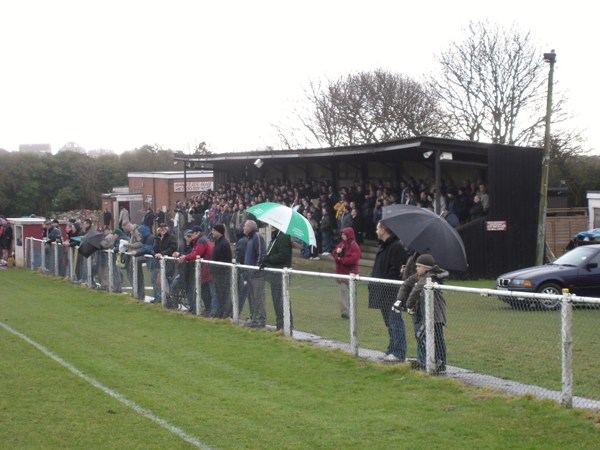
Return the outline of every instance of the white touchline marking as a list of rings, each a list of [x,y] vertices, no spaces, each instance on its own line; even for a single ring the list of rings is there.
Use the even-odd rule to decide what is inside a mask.
[[[134,402],[126,398],[117,392],[105,386],[93,378],[87,375],[75,367],[71,364],[28,337],[0,321],[0,324],[4,329],[32,345],[44,354],[63,366],[73,373],[86,381],[106,394],[112,397],[138,413],[161,426],[197,448],[210,450],[210,447],[205,445],[189,434],[156,415],[151,411],[138,405]]]

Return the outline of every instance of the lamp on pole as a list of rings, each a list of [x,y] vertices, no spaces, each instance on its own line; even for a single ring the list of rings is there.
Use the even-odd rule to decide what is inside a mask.
[[[554,49],[549,53],[544,53],[544,60],[550,64],[548,79],[547,104],[545,127],[544,154],[542,164],[538,226],[537,243],[536,264],[541,266],[544,262],[545,240],[545,223],[547,208],[547,193],[548,187],[549,165],[551,149],[551,135],[550,130],[552,106],[553,78],[554,66],[556,59],[556,54]]]

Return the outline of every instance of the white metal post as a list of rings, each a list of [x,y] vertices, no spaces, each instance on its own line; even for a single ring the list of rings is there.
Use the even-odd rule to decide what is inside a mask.
[[[195,286],[196,290],[195,295],[195,314],[200,316],[201,310],[202,299],[201,292],[201,259],[195,259]]]
[[[239,298],[238,291],[239,293],[238,279],[238,268],[236,263],[231,266],[231,289],[232,311],[232,319],[234,323],[239,324]]]
[[[561,327],[562,349],[562,389],[561,402],[564,407],[572,408],[573,396],[572,349],[572,302],[567,289],[563,290],[563,298],[561,302]]]
[[[284,329],[284,336],[292,336],[291,315],[291,306],[289,292],[289,268],[284,268],[281,274],[282,282],[283,309]]]
[[[93,283],[92,262],[92,256],[85,258],[86,263],[87,277],[86,283],[89,288],[93,288]]]
[[[425,314],[426,348],[426,370],[429,375],[435,372],[435,340],[434,317],[434,293],[432,280],[429,276],[426,281],[425,289]]]
[[[68,252],[68,269],[69,273],[68,277],[71,282],[75,281],[73,262],[73,255],[74,249],[70,246],[69,245]]]
[[[359,354],[359,350],[357,333],[356,322],[356,314],[357,310],[356,299],[356,274],[351,273],[348,282],[349,299],[350,313],[350,345],[352,353],[356,356],[360,355]]]
[[[137,299],[138,297],[139,299],[138,286],[138,272],[137,257],[131,255],[129,256],[132,267],[132,282],[133,284],[132,289],[133,297]]]
[[[167,300],[167,296],[169,289],[166,271],[166,261],[164,258],[160,258],[158,262],[159,264],[160,275],[161,297],[161,306],[166,308]],[[156,264],[156,260],[154,263]]]
[[[28,268],[32,270],[34,269],[34,257],[33,240],[30,238],[26,238],[25,240],[27,252],[29,253],[29,261],[30,263]],[[27,267],[27,264],[24,265]]]
[[[44,273],[46,269],[45,258],[46,249],[45,248],[46,244],[43,240],[41,243],[40,249],[41,248],[40,254],[41,258],[40,257],[41,267],[41,268]]]
[[[108,288],[109,292],[115,292],[115,285],[114,281],[115,271],[115,265],[114,252],[112,248],[107,251],[108,274]]]
[[[59,270],[58,245],[55,241],[52,244],[52,252],[54,263],[54,275],[58,277],[59,275]]]

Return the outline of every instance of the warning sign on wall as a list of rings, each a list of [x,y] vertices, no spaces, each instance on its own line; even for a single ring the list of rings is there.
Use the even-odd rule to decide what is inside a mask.
[[[506,231],[507,229],[507,221],[486,221],[486,231]]]

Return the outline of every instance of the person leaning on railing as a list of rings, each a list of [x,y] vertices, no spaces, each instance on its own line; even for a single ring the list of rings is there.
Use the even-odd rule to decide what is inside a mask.
[[[154,258],[157,260],[153,262],[150,275],[153,288],[153,302],[160,302],[162,297],[160,282],[161,280],[160,265],[159,261],[164,257],[169,257],[173,255],[177,249],[177,241],[174,235],[170,233],[167,223],[163,222],[158,224],[158,229],[154,241]],[[168,279],[172,278],[174,270],[174,266],[170,264],[165,267],[166,275]]]
[[[185,289],[187,301],[190,307],[189,312],[194,313],[196,312],[191,307],[195,302],[195,286],[194,277],[195,269],[192,263],[184,263],[175,269],[179,271],[179,275],[178,279],[182,282]],[[183,234],[185,243],[182,252],[173,252],[172,257],[179,259],[182,256],[189,254],[193,248],[193,233],[191,229],[186,229]],[[170,289],[172,294],[174,291],[174,287],[172,283]],[[168,282],[171,283],[177,278],[175,276]]]
[[[145,300],[145,290],[143,270],[144,255],[152,255],[154,250],[154,236],[148,227],[144,225],[138,226],[136,232],[139,233],[140,238],[138,242],[136,242],[136,247],[129,245],[128,255],[132,258],[136,258],[137,264],[137,298],[140,300]],[[152,265],[154,261],[149,258],[150,265]],[[141,245],[137,246],[138,243]]]
[[[199,258],[209,260],[212,252],[213,244],[203,234],[202,228],[197,224],[191,228],[193,246],[190,252],[184,255],[179,255],[177,260],[181,263],[192,262]],[[201,272],[201,296],[204,302],[204,310],[200,312],[202,315],[209,316],[211,312],[211,306],[216,297],[215,287],[210,272],[204,268]],[[195,300],[191,304],[191,311],[197,311],[196,304]]]
[[[433,282],[440,283],[450,275],[447,271],[437,266],[432,255],[428,254],[422,254],[416,260],[416,272],[408,278],[400,288],[397,299],[392,308],[394,313],[401,314],[401,310],[406,310],[409,315],[416,317],[415,324],[417,345],[418,347],[416,368],[425,369],[426,349],[425,312],[425,303],[424,288],[427,278],[431,278]],[[446,303],[442,291],[437,288],[434,292],[434,331],[435,353],[435,373],[446,373],[446,348],[443,329],[447,322],[446,313]]]

